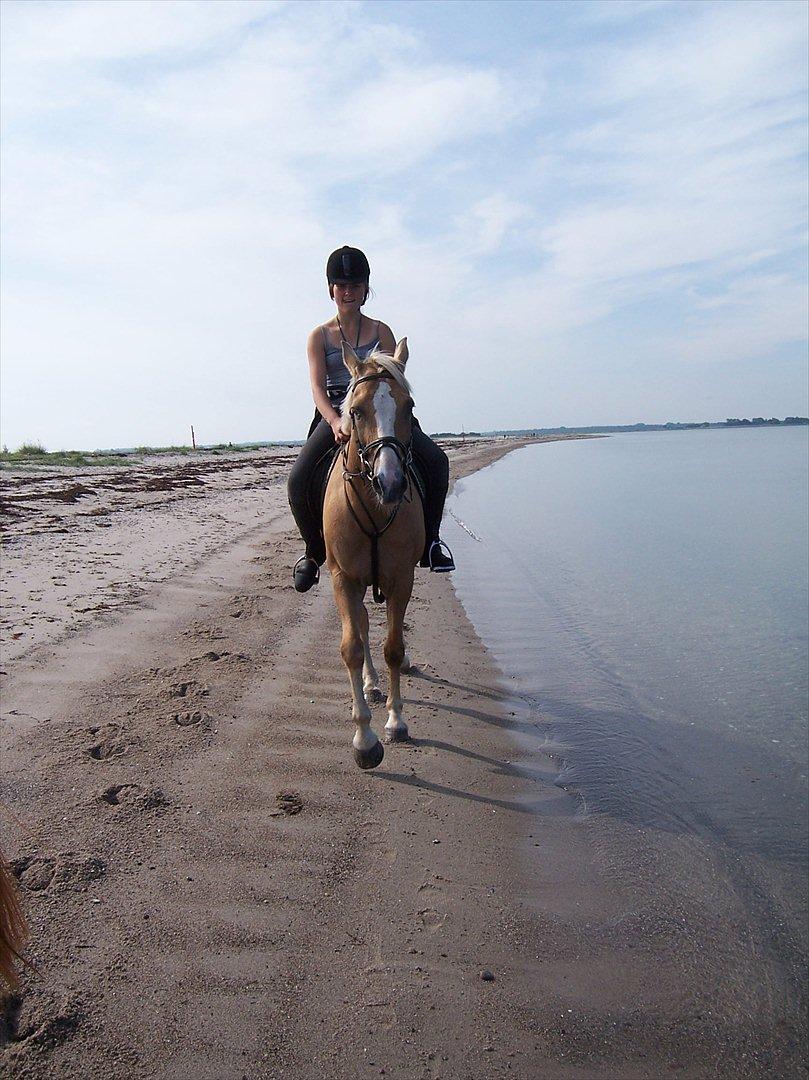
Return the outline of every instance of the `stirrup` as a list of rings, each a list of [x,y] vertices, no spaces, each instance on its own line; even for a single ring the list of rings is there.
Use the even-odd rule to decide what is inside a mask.
[[[438,538],[430,546],[428,554],[429,567],[431,572],[445,573],[453,571],[456,569],[453,556],[447,544]]]
[[[296,591],[303,593],[307,591],[319,581],[320,575],[320,569],[316,561],[307,555],[303,555],[295,564],[293,568],[293,581]]]

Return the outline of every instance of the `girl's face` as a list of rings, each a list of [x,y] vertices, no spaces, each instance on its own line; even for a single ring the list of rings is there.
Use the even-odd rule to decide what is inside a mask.
[[[332,291],[333,298],[339,310],[348,312],[349,311],[358,310],[364,302],[366,289],[365,283],[352,283],[350,284],[332,284]]]

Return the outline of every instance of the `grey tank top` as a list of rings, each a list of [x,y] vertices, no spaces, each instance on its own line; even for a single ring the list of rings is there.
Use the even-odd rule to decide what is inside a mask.
[[[351,379],[350,373],[343,363],[342,352],[342,344],[336,345],[331,342],[323,326],[321,329],[325,353],[327,391],[333,396],[338,393],[345,395]],[[378,334],[379,323],[377,321],[376,326],[377,337],[370,343],[362,345],[354,350],[361,359],[365,359],[379,345]]]

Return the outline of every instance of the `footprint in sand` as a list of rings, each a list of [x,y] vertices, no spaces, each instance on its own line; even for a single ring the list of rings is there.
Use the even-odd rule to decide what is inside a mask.
[[[182,713],[174,713],[171,718],[175,724],[181,727],[203,727],[206,729],[210,727],[211,719],[208,715],[200,710],[195,710]]]
[[[50,992],[37,989],[21,995],[8,995],[0,1007],[0,1043],[8,1045],[9,1056],[18,1059],[24,1058],[30,1052],[55,1047],[63,1043],[73,1035],[86,1016],[78,998],[69,995],[55,996]]]
[[[36,892],[52,889],[57,890],[82,890],[85,885],[102,877],[106,871],[106,864],[98,857],[80,854],[72,851],[66,851],[53,856],[43,856],[39,855],[23,857],[15,860],[10,864],[13,873],[22,886]]]
[[[167,799],[159,788],[147,788],[135,783],[112,784],[104,789],[98,797],[101,802],[113,806],[126,806],[131,807],[141,812],[149,810],[162,809],[168,805]]]
[[[277,810],[271,812],[271,816],[290,816],[295,815],[301,812],[303,808],[303,802],[300,796],[294,792],[290,791],[282,791],[277,793],[276,798]]]
[[[220,626],[212,625],[206,625],[196,622],[193,626],[183,632],[183,636],[198,638],[206,638],[210,640],[216,640],[225,638],[225,634]]]
[[[124,755],[130,747],[126,743],[118,741],[112,738],[107,738],[86,748],[86,753],[92,760],[101,761]]]
[[[54,858],[41,856],[28,856],[11,861],[10,865],[12,873],[23,886],[32,891],[42,891],[49,887],[53,879],[56,868],[56,862]]]
[[[430,908],[420,910],[418,913],[419,920],[424,928],[434,933],[443,926],[447,919],[447,915]]]
[[[209,687],[201,685],[195,680],[177,682],[168,688],[168,696],[173,698],[180,697],[184,698],[196,694],[202,696],[207,696],[210,692]]]

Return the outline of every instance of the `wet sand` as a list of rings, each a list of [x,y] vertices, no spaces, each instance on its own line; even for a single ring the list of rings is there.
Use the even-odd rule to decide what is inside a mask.
[[[731,1025],[672,971],[682,935],[666,912],[655,926],[639,926],[633,902],[612,874],[609,828],[581,830],[577,802],[516,743],[538,720],[512,699],[454,595],[451,577],[420,573],[408,617],[414,672],[405,682],[405,708],[414,743],[389,748],[379,770],[361,774],[351,760],[350,692],[338,649],[339,629],[328,579],[302,598],[290,588],[290,568],[299,549],[282,489],[292,451],[148,460],[122,469],[3,473],[8,525],[3,553],[2,844],[16,871],[31,928],[31,970],[3,1012],[4,1071],[11,1077],[407,1078],[744,1076],[790,1075],[767,1054],[767,1033]],[[492,462],[524,441],[486,440],[449,450],[456,478]],[[376,655],[383,635],[381,611],[371,611]]]

